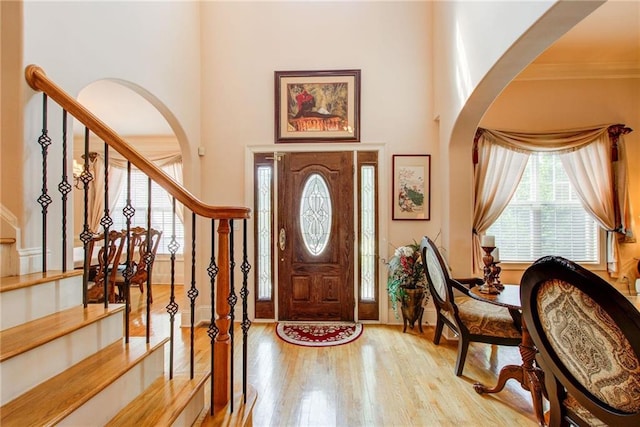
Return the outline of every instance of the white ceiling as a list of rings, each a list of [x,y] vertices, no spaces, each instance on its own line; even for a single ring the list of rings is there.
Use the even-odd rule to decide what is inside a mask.
[[[520,75],[518,79],[529,78],[557,78],[562,73],[573,77],[586,74],[603,77],[640,75],[640,0],[609,0],[567,33],[543,53]],[[164,117],[151,104],[130,89],[117,83],[103,80],[94,83],[82,90],[78,97],[79,101],[121,135],[174,135]],[[82,134],[82,128],[74,128],[76,134]]]

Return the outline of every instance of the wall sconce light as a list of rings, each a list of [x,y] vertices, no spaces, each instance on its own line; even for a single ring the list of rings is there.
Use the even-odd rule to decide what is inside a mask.
[[[74,186],[76,189],[83,190],[85,181],[83,178],[83,174],[89,174],[89,178],[87,182],[93,181],[93,176],[94,164],[97,158],[98,153],[94,152],[89,152],[89,162],[87,166],[87,170],[85,172],[85,164],[78,162],[73,158],[73,174]],[[84,159],[85,155],[80,156]]]

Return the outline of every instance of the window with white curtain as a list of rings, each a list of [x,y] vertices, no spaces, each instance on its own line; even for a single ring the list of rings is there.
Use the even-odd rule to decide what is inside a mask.
[[[172,198],[167,192],[154,182],[152,182],[151,193],[151,227],[163,231],[157,253],[162,254],[170,254],[168,247],[171,242],[174,218],[172,203]],[[148,179],[147,175],[137,170],[131,170],[131,205],[135,208],[135,213],[131,220],[131,227],[138,226],[147,228],[148,200]],[[126,229],[126,219],[123,214],[123,209],[126,205],[127,197],[127,181],[125,176],[121,181],[121,190],[111,216],[114,222],[111,228],[117,230]],[[184,225],[176,214],[175,221],[175,230],[176,240],[180,247],[175,254],[182,254],[184,247]]]
[[[599,263],[599,252],[600,228],[584,209],[572,187],[557,153],[539,153],[531,154],[522,178],[512,199],[497,221],[487,230],[486,234],[495,235],[496,245],[499,249],[500,260],[504,262],[531,262],[543,256],[550,255],[561,256],[576,262],[589,263]]]

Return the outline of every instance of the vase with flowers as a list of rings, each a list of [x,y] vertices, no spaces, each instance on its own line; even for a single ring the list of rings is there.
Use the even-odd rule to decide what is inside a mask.
[[[409,324],[412,330],[417,320],[419,329],[422,333],[422,317],[424,310],[424,306],[428,300],[428,294],[426,291],[426,278],[420,252],[419,244],[414,241],[414,243],[399,247],[395,250],[394,254],[387,264],[389,272],[387,285],[387,289],[394,312],[398,318],[398,305],[400,306],[404,324],[403,333]]]

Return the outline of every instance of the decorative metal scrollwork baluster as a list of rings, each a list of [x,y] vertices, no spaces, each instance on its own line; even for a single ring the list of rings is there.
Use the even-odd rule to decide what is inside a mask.
[[[229,237],[229,266],[230,272],[229,279],[230,285],[229,294],[227,300],[229,306],[230,314],[229,334],[230,338],[230,352],[231,356],[230,361],[230,370],[229,374],[230,378],[229,383],[231,399],[229,403],[229,409],[232,414],[234,410],[233,390],[234,378],[234,360],[233,356],[234,352],[234,331],[235,309],[238,299],[235,290],[235,265],[236,265],[234,257],[234,235],[233,220],[229,220],[229,226],[230,230]]]
[[[61,181],[58,185],[58,190],[62,196],[62,271],[66,273],[67,267],[67,222],[68,194],[72,191],[72,187],[68,179],[67,170],[67,111],[63,109],[62,128],[62,177]]]
[[[211,357],[211,361],[210,359],[212,376],[210,395],[210,414],[214,415],[214,377],[215,373],[214,368],[215,356],[214,346],[215,340],[219,332],[219,329],[215,322],[215,310],[213,309],[215,306],[215,283],[219,270],[219,269],[216,263],[215,252],[215,220],[211,219],[211,259],[207,271],[210,278],[211,307],[212,307],[210,324],[208,328],[207,333],[210,339]]]
[[[248,261],[247,244],[247,220],[243,219],[243,260],[241,266],[241,270],[243,274],[243,281],[240,293],[242,300],[242,314],[243,318],[241,323],[243,334],[243,352],[242,385],[244,403],[246,403],[247,391],[247,369],[248,347],[248,331],[251,325],[248,315],[248,298],[249,294],[248,287],[248,277],[251,267]]]
[[[198,296],[199,292],[196,286],[196,214],[192,213],[192,242],[191,249],[192,247],[191,260],[191,284],[189,289],[187,295],[190,300],[190,378],[194,379],[195,349],[194,351],[195,335],[195,303]]]
[[[174,352],[174,331],[175,315],[177,314],[179,307],[175,300],[175,269],[176,253],[180,246],[176,238],[176,201],[175,197],[172,197],[172,231],[171,240],[168,246],[168,248],[170,255],[170,299],[166,309],[170,319],[170,339],[169,362],[169,376],[171,380],[173,378]]]
[[[42,271],[47,272],[46,246],[47,248],[47,222],[48,206],[52,203],[52,199],[48,194],[47,181],[48,175],[47,168],[48,148],[52,143],[51,139],[48,135],[47,114],[47,95],[43,93],[43,116],[42,133],[38,139],[38,143],[41,147],[42,157],[42,185],[41,194],[36,201],[41,205],[42,211]]]

